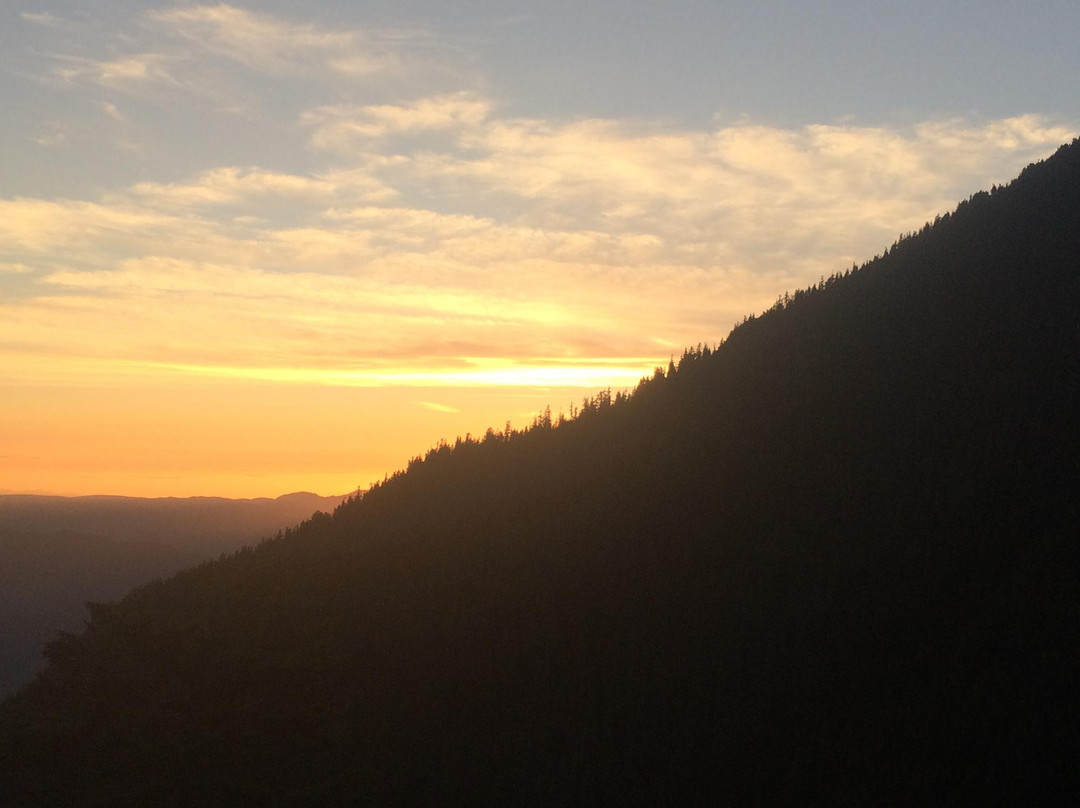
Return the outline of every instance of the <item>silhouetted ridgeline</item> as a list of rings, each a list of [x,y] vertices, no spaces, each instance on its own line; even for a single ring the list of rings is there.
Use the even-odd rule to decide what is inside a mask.
[[[53,643],[49,670],[2,707],[0,800],[7,804],[395,804],[412,805],[1073,804],[1077,756],[1078,514],[1080,427],[1080,144],[1075,143],[992,194],[981,194],[863,267],[797,294],[735,329],[723,345],[690,351],[627,397],[601,395],[567,421],[541,416],[532,428],[439,447],[366,494],[271,541],[93,608],[88,631]]]
[[[285,526],[294,525],[317,511],[331,511],[344,500],[344,496],[324,497],[304,491],[273,498],[231,499],[217,497],[149,498],[114,496],[65,497],[24,495],[0,495],[0,531],[4,534],[51,534],[74,532],[126,542],[148,542],[195,554],[215,556],[224,551],[231,552],[275,534]]]

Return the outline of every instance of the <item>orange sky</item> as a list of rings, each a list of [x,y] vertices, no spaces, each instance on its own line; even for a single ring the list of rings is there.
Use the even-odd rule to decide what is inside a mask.
[[[690,345],[721,340],[742,316],[768,308],[780,295],[863,261],[978,189],[1007,180],[1075,135],[1076,125],[1020,108],[1006,115],[930,114],[865,121],[834,115],[826,121],[712,112],[649,114],[603,89],[604,113],[545,105],[548,79],[513,84],[502,37],[529,44],[537,17],[476,21],[487,37],[460,36],[456,12],[432,11],[430,25],[367,22],[359,5],[338,18],[314,3],[308,19],[224,4],[135,4],[127,11],[59,3],[51,12],[7,10],[0,24],[4,160],[0,162],[0,490],[80,494],[274,496],[297,490],[339,495],[381,478],[442,440],[511,423],[521,428],[548,404],[555,412],[603,388],[626,389]],[[579,64],[574,89],[590,77]]]
[[[522,427],[546,406],[567,411],[592,388],[487,385],[380,387],[179,377],[123,381],[107,386],[72,386],[64,383],[16,385],[5,389],[4,419],[0,424],[0,490],[71,495],[106,493],[140,496],[272,496],[305,489],[326,495],[345,493],[370,484],[442,440],[502,427],[507,419]],[[627,382],[629,375],[611,375],[612,382]]]

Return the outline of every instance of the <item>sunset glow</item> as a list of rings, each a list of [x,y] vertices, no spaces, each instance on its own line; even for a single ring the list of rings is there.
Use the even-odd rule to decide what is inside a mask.
[[[90,494],[273,496],[298,489],[338,495],[380,479],[443,438],[527,423],[547,405],[557,412],[601,389],[628,389],[687,346],[719,341],[742,316],[767,308],[778,296],[863,261],[981,187],[1007,179],[1073,136],[1078,126],[1047,108],[944,115],[939,106],[899,117],[880,114],[779,115],[746,107],[663,111],[616,104],[596,111],[546,103],[536,77],[504,70],[503,43],[529,40],[544,11],[497,19],[476,6],[469,34],[440,12],[366,12],[352,9],[251,7],[132,2],[102,18],[76,4],[4,8],[5,158],[0,183],[0,490]]]

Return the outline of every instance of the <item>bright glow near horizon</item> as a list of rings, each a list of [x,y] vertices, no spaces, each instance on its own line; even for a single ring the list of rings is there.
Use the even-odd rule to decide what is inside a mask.
[[[1080,21],[1075,5],[1050,3],[1018,24],[1011,9],[941,12],[933,38],[902,16],[874,17],[861,4],[834,2],[810,26],[800,3],[786,16],[718,3],[715,12],[676,3],[662,21],[646,3],[619,21],[576,5],[512,2],[496,11],[479,0],[449,10],[423,1],[361,9],[330,2],[249,6],[124,2],[102,11],[59,0],[48,7],[18,2],[0,12],[4,163],[0,181],[0,490],[87,494],[273,496],[295,490],[340,494],[382,478],[441,439],[526,423],[547,404],[556,412],[603,388],[627,388],[691,344],[719,341],[743,315],[765,309],[779,296],[869,257],[978,189],[1004,181],[1075,135],[1072,31]],[[888,71],[870,70],[860,43],[897,42],[875,54]],[[890,83],[894,74],[928,79],[914,88]],[[982,24],[984,45],[972,44],[963,26]]]

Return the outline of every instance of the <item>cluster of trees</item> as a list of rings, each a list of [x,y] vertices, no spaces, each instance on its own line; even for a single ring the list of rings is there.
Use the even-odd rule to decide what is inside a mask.
[[[565,418],[542,413],[531,426],[440,445],[372,489],[268,542],[136,590],[118,604],[93,605],[86,632],[55,641],[48,670],[0,709],[0,802],[6,804],[418,804],[613,805],[1023,803],[1073,802],[1080,707],[1076,696],[1080,504],[1080,332],[1080,143],[1074,143],[992,195],[979,196],[860,268],[816,285],[736,327],[722,344],[691,349],[626,395],[602,393]]]

